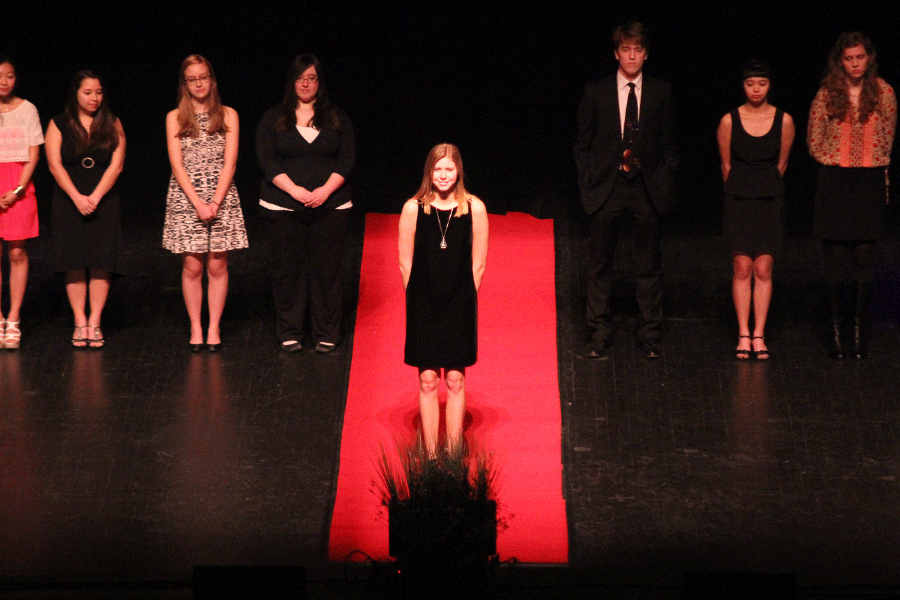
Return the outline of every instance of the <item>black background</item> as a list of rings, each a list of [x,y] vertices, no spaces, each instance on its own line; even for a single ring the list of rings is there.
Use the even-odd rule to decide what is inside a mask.
[[[747,58],[758,57],[769,62],[773,72],[772,102],[795,116],[798,134],[788,170],[788,234],[810,232],[815,168],[805,148],[806,116],[832,46],[841,31],[860,28],[871,37],[879,53],[880,73],[889,83],[898,84],[898,8],[889,0],[853,4],[657,2],[540,3],[442,2],[349,3],[137,4],[104,9],[93,3],[14,3],[7,8],[0,47],[18,60],[18,94],[36,103],[45,124],[61,107],[72,73],[86,67],[101,73],[114,112],[120,116],[129,141],[122,181],[127,213],[148,211],[161,222],[169,173],[164,136],[164,117],[175,105],[179,64],[188,53],[201,53],[213,62],[223,101],[237,110],[241,119],[241,148],[236,179],[246,211],[254,211],[259,173],[253,148],[254,130],[263,111],[280,100],[290,59],[304,51],[320,57],[333,102],[346,110],[356,126],[358,155],[353,180],[357,207],[394,213],[417,188],[427,149],[445,140],[459,145],[465,160],[467,187],[485,200],[491,212],[518,210],[545,216],[559,215],[577,204],[572,150],[577,106],[584,84],[616,69],[609,39],[613,28],[631,17],[646,23],[652,35],[646,72],[673,82],[682,158],[679,201],[671,222],[674,230],[701,235],[718,233],[721,181],[714,133],[720,116],[742,102],[739,69]],[[36,177],[40,198],[48,198],[50,180],[43,161]]]

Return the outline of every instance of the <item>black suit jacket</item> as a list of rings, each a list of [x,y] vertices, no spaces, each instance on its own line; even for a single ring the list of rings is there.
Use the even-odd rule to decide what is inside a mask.
[[[587,84],[578,112],[577,134],[574,152],[582,205],[589,216],[600,209],[610,196],[619,170],[623,148],[616,75]],[[644,74],[639,115],[640,136],[635,149],[649,198],[661,216],[667,214],[675,197],[675,174],[679,158],[675,136],[674,115],[671,87],[668,83]]]

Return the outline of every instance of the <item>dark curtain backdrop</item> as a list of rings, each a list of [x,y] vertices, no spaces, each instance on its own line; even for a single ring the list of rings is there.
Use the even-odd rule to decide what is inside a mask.
[[[737,6],[715,2],[633,2],[627,11],[617,3],[498,3],[490,2],[286,3],[248,2],[235,9],[225,4],[124,4],[103,11],[98,4],[16,2],[6,7],[0,49],[18,58],[19,93],[36,104],[45,123],[61,108],[70,77],[78,68],[93,68],[103,76],[114,111],[121,117],[128,139],[126,170],[122,177],[126,202],[160,228],[169,173],[164,136],[164,114],[174,107],[179,63],[189,53],[202,53],[214,64],[223,101],[240,112],[241,150],[236,179],[246,211],[255,211],[259,172],[252,143],[261,113],[281,99],[287,65],[296,54],[309,51],[321,57],[333,101],[347,111],[356,126],[358,158],[353,180],[356,205],[368,211],[396,212],[418,186],[427,149],[444,140],[461,146],[469,189],[484,199],[492,212],[523,211],[542,216],[560,215],[576,204],[575,173],[571,155],[577,105],[585,83],[616,70],[609,39],[613,27],[630,17],[644,21],[654,35],[645,71],[674,83],[682,154],[679,203],[671,223],[687,232],[716,233],[720,217],[720,179],[714,133],[720,116],[742,101],[738,72],[745,58],[762,57],[774,71],[772,101],[794,115],[799,133],[788,172],[788,232],[809,232],[815,168],[804,147],[806,115],[836,36],[843,30],[861,29],[871,36],[878,50],[882,76],[900,86],[899,20],[896,2],[880,0],[839,6],[833,3],[751,2]],[[36,178],[45,199],[50,180],[43,161]]]

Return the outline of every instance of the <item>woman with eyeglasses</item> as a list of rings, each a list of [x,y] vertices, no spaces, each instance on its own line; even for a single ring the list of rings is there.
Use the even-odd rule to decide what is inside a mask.
[[[263,171],[259,202],[267,225],[276,320],[276,331],[281,349],[287,352],[301,351],[307,332],[318,353],[326,354],[334,351],[341,339],[342,300],[341,271],[344,239],[347,231],[352,198],[347,181],[355,160],[354,129],[346,114],[329,101],[320,61],[309,53],[295,57],[291,65],[282,102],[265,113],[257,129],[256,146],[258,159]],[[309,315],[310,331],[305,328],[307,311]]]
[[[228,251],[249,246],[237,190],[233,182],[238,152],[239,123],[236,110],[221,104],[214,72],[208,60],[198,55],[190,55],[182,61],[178,107],[167,114],[166,122],[167,144],[172,173],[168,191],[166,216],[163,237],[163,248],[183,255],[182,288],[191,328],[189,349],[197,353],[204,348],[213,353],[221,348],[220,321],[224,309],[228,288]],[[208,278],[207,300],[209,315],[208,329],[205,337],[201,321],[204,269]]]

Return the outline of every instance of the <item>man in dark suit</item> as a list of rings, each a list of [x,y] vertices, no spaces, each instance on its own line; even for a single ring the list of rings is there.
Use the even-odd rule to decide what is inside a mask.
[[[675,194],[674,174],[678,159],[670,84],[643,74],[643,66],[648,54],[648,33],[641,23],[631,22],[616,29],[612,37],[614,51],[619,67],[616,74],[587,85],[578,111],[577,134],[574,152],[582,204],[589,218],[591,248],[587,296],[587,324],[592,334],[584,354],[589,358],[607,358],[611,340],[610,295],[614,271],[614,255],[620,230],[629,217],[633,225],[637,265],[636,294],[641,314],[638,337],[643,357],[654,358],[660,357],[660,332],[662,317],[662,278],[660,236],[660,219],[668,212]]]

